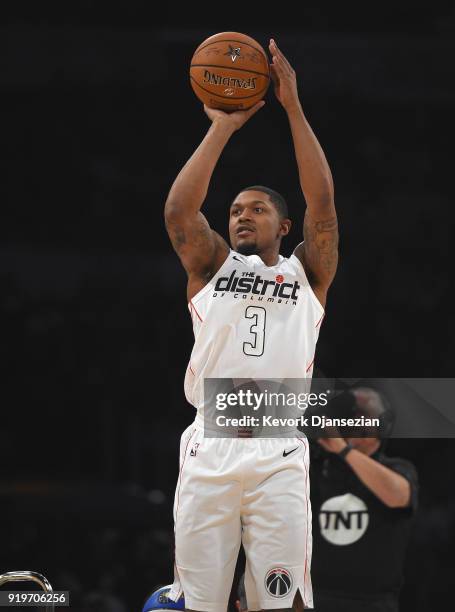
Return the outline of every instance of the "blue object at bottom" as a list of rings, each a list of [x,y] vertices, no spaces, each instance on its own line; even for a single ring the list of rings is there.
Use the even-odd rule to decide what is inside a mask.
[[[172,585],[168,585],[158,589],[149,597],[144,605],[142,612],[150,612],[155,610],[184,611],[185,609],[185,602],[183,594],[179,600],[175,602],[169,599],[168,595],[171,589]]]

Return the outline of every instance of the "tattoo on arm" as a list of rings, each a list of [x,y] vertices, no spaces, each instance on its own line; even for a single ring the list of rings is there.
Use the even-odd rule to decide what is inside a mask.
[[[179,250],[182,245],[186,243],[186,238],[184,230],[181,228],[176,228],[172,231],[171,229],[171,238],[174,245],[177,251]]]
[[[325,277],[329,277],[331,281],[336,270],[338,259],[338,227],[336,215],[324,221],[313,221],[309,215],[305,215],[304,224],[305,252],[309,265],[312,270],[314,275],[318,277],[318,271],[322,272]]]
[[[184,228],[182,226],[171,223],[166,221],[165,225],[170,239],[173,246],[176,252],[180,253],[181,248],[186,244],[187,239]]]
[[[175,223],[166,219],[166,227],[173,246],[188,273],[204,275],[210,272],[213,266],[216,250],[216,242],[214,234],[203,215],[200,212],[197,217],[189,222],[183,222]]]
[[[319,221],[314,224],[317,232],[333,231],[333,230],[337,229],[337,218],[335,217],[331,217],[333,218],[323,221]]]

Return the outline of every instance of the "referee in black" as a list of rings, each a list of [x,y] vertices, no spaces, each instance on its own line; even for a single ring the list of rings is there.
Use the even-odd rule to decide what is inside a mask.
[[[318,439],[318,443],[312,443],[310,475],[313,516],[313,544],[312,576],[315,612],[397,612],[399,608],[399,594],[402,583],[403,565],[413,517],[417,507],[417,475],[414,466],[404,459],[387,457],[384,452],[383,430],[359,432],[366,437],[330,437]],[[390,436],[391,410],[383,396],[373,388],[361,387],[345,392],[344,403],[348,402],[353,416],[381,417]]]

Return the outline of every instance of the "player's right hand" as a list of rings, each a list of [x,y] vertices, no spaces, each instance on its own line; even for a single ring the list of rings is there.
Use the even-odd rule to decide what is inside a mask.
[[[261,108],[265,105],[265,101],[259,101],[258,103],[248,110],[241,110],[230,113],[227,113],[221,110],[209,108],[208,106],[204,105],[204,110],[213,123],[219,123],[228,126],[234,131],[239,129]]]

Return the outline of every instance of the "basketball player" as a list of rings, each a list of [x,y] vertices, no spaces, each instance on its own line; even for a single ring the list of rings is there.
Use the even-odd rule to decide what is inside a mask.
[[[311,377],[315,350],[328,290],[336,272],[338,239],[333,182],[327,160],[304,114],[299,99],[295,72],[273,39],[268,47],[272,56],[271,70],[276,96],[288,115],[302,189],[307,206],[303,229],[304,239],[288,259],[280,255],[281,240],[292,227],[284,198],[270,188],[256,185],[239,191],[229,209],[229,231],[231,247],[209,225],[201,210],[214,168],[230,137],[264,105],[262,101],[250,110],[228,113],[204,107],[212,122],[208,133],[173,183],[165,205],[165,220],[170,239],[188,275],[187,296],[196,339],[185,377],[185,396],[197,409],[195,422],[181,435],[180,470],[174,505],[175,535],[175,580],[169,598],[176,599],[184,592],[187,611],[225,612],[241,540],[246,552],[245,586],[250,610],[291,610],[294,600],[302,597],[305,608],[313,607],[310,574],[311,548],[311,513],[308,488],[309,442],[296,430],[286,437],[269,439],[204,438],[204,378],[241,378],[260,379],[305,378]],[[242,276],[250,281],[238,283]],[[248,596],[257,593],[255,600]]]

